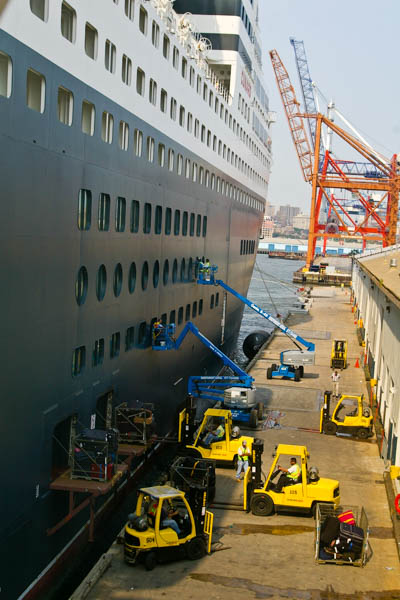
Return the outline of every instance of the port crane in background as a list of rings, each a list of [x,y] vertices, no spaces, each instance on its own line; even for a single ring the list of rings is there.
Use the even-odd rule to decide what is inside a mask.
[[[267,378],[270,379],[274,377],[285,377],[299,381],[304,374],[304,366],[315,364],[315,344],[304,339],[297,334],[274,317],[249,300],[231,287],[222,280],[214,278],[218,269],[217,265],[212,265],[210,269],[200,271],[197,283],[203,285],[209,285],[220,286],[225,290],[230,293],[250,308],[270,322],[292,340],[298,349],[282,351],[280,355],[280,365],[274,364],[267,369]],[[300,344],[306,348],[306,352],[301,348]]]
[[[158,328],[153,328],[152,337],[152,349],[158,351],[179,350],[186,336],[190,333],[196,337],[222,361],[224,365],[232,370],[235,375],[215,376],[189,376],[187,392],[190,396],[217,401],[222,401],[225,408],[230,410],[233,420],[249,423],[250,427],[256,428],[263,415],[263,403],[256,403],[256,390],[253,384],[254,378],[243,370],[218,348],[205,336],[199,330],[192,322],[188,321],[179,336],[175,339],[176,324],[172,323]]]
[[[337,238],[340,240],[349,239],[361,241],[365,247],[366,241],[380,241],[384,247],[394,244],[396,240],[396,232],[400,181],[396,154],[390,161],[377,153],[373,148],[349,133],[319,112],[312,114],[302,112],[289,76],[276,50],[270,50],[270,57],[290,130],[305,181],[312,184],[309,234],[306,267],[308,268],[313,264],[317,239]],[[321,152],[322,131],[324,126],[340,138],[364,159],[369,166],[362,173],[357,171],[352,161],[337,161],[328,150]],[[335,189],[348,190],[365,212],[365,216],[359,224],[333,194]],[[315,135],[313,146],[309,141],[304,123],[305,120],[313,120],[315,124]],[[377,202],[371,202],[368,194],[372,192],[381,192],[381,199]],[[321,209],[324,203],[328,206],[329,219]]]

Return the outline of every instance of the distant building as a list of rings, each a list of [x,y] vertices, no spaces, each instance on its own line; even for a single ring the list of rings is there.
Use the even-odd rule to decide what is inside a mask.
[[[267,204],[265,208],[265,215],[270,217],[274,217],[276,211],[276,207],[274,205],[268,204]]]
[[[275,226],[270,216],[265,215],[263,220],[262,229],[262,237],[265,239],[272,239],[275,227]]]
[[[296,215],[295,215],[292,220],[292,224],[295,229],[307,230],[308,232],[309,228],[309,221],[310,217],[301,213],[300,213]]]
[[[275,216],[275,220],[280,223],[280,225],[284,227],[287,226],[292,226],[293,217],[300,213],[300,208],[288,205],[280,206],[278,211],[277,211]]]

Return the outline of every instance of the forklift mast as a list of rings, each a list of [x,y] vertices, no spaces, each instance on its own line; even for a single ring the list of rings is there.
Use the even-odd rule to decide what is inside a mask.
[[[322,413],[322,421],[329,420],[330,418],[330,407],[331,395],[331,391],[325,391],[324,396],[324,401]]]
[[[191,395],[187,395],[186,400],[186,405],[184,415],[184,419],[180,426],[181,432],[180,430],[179,440],[182,444],[185,447],[193,442],[193,439],[195,431],[195,422],[196,406],[194,397]]]
[[[251,485],[252,489],[257,489],[263,487],[262,474],[262,456],[264,448],[264,444],[262,439],[257,438],[253,440],[252,449],[252,455],[251,478]]]
[[[190,482],[188,491],[185,495],[188,502],[192,511],[193,517],[196,527],[196,532],[198,533],[203,532],[206,513],[207,499],[207,487],[198,483],[194,482]]]

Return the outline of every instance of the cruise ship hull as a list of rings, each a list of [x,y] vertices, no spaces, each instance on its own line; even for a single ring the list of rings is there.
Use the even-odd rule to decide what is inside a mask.
[[[32,63],[45,77],[50,96],[56,97],[61,84],[72,90],[76,107],[88,96],[96,106],[96,127],[101,128],[102,109],[112,112],[116,123],[123,121],[143,132],[143,140],[152,137],[218,174],[217,169],[166,136],[15,39],[1,31],[0,49],[13,58],[13,102],[0,98],[1,200],[2,310],[2,438],[1,469],[3,480],[1,499],[1,563],[7,578],[0,583],[5,598],[17,598],[47,567],[66,548],[88,518],[86,510],[50,537],[46,531],[68,513],[68,494],[48,489],[55,472],[55,457],[67,449],[57,435],[60,425],[76,414],[79,426],[101,425],[101,398],[112,391],[114,406],[121,402],[153,402],[158,434],[163,435],[175,427],[177,407],[184,398],[188,376],[215,373],[221,367],[197,339],[187,337],[180,352],[154,352],[137,338],[140,325],[164,314],[169,318],[183,308],[183,324],[190,318],[205,335],[228,354],[234,346],[241,322],[243,307],[236,299],[219,297],[211,286],[197,286],[188,262],[204,255],[219,267],[219,276],[245,296],[250,282],[262,213],[177,174],[130,151],[111,150],[98,136],[83,135],[78,118],[69,127],[58,121],[54,102],[43,115],[26,106],[26,74]],[[162,215],[169,208],[206,217],[206,234],[194,235],[155,234],[153,224],[149,233],[130,231],[128,209],[124,231],[114,231],[115,201],[119,197],[140,202],[140,216],[146,203],[162,207]],[[79,190],[90,190],[93,199],[92,227],[84,232],[77,227]],[[107,232],[97,230],[97,198],[105,192],[111,199],[110,224]],[[88,273],[85,303],[77,304],[76,276],[83,265]],[[71,371],[74,348],[86,347],[85,365],[75,377]],[[96,279],[100,265],[105,265],[107,280],[104,300],[98,301]],[[104,339],[105,347],[103,362],[93,367],[93,345],[98,339]],[[121,333],[117,356],[110,357],[110,340],[115,332]],[[122,290],[115,295],[115,267],[122,266]],[[127,347],[126,331],[135,327],[135,341]],[[163,265],[169,260],[169,281],[163,281]],[[136,266],[135,282],[129,275],[133,261]],[[154,273],[157,260],[161,269],[158,280]],[[146,261],[149,268],[147,281],[142,268]],[[174,283],[172,270],[176,259],[178,267]],[[243,248],[254,248],[244,255]]]

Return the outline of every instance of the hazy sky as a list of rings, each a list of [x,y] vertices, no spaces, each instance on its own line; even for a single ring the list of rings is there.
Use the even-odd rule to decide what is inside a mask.
[[[389,157],[400,151],[400,76],[399,55],[400,0],[338,0],[329,3],[322,0],[260,0],[260,25],[262,36],[264,72],[271,110],[277,111],[277,123],[272,125],[271,133],[273,144],[273,164],[268,195],[269,202],[274,205],[289,204],[300,206],[303,212],[308,214],[312,187],[304,181],[296,153],[291,138],[268,52],[272,49],[276,49],[288,72],[296,91],[297,98],[302,101],[293,48],[289,41],[289,37],[304,41],[311,76],[326,97],[333,98],[338,108],[375,149]],[[335,119],[338,125],[342,126],[341,122]]]

